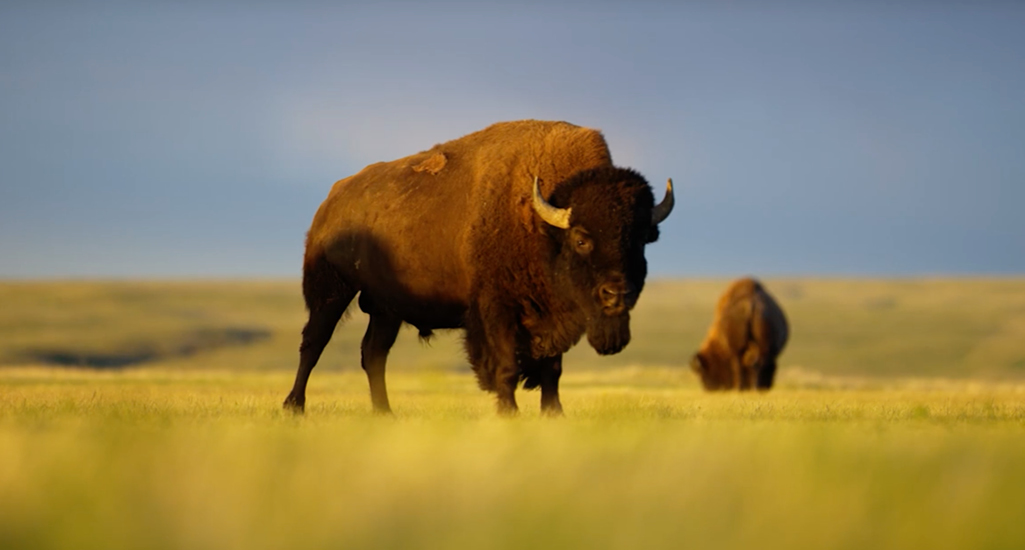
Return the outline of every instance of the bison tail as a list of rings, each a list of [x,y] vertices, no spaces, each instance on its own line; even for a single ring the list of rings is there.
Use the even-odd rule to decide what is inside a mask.
[[[302,289],[306,306],[309,311],[314,311],[329,306],[347,308],[358,291],[356,287],[344,279],[339,271],[322,255],[308,255],[304,262]]]

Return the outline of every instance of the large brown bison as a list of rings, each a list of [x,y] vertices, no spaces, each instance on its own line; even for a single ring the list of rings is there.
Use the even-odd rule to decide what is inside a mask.
[[[368,377],[373,407],[378,412],[390,412],[385,382],[385,360],[403,322],[415,326],[423,338],[436,329],[465,328],[465,347],[481,388],[496,393],[500,413],[516,412],[515,391],[521,380],[525,388],[541,388],[541,409],[547,413],[561,413],[558,389],[563,355],[586,333],[590,344],[600,355],[620,352],[630,340],[629,314],[643,287],[646,275],[645,245],[658,239],[658,224],[669,215],[674,202],[670,180],[664,200],[656,206],[650,186],[637,171],[615,167],[601,132],[562,122],[529,121],[500,123],[403,159],[369,165],[357,174],[337,182],[314,216],[306,244],[302,290],[310,316],[303,333],[297,377],[284,407],[303,410],[308,377],[351,300],[359,293],[359,307],[371,317],[362,344],[362,366]]]
[[[719,299],[712,324],[700,349],[692,358],[691,367],[700,377],[706,390],[750,389],[754,387],[767,391],[772,386],[777,366],[776,362],[788,339],[788,324],[782,309],[758,281],[751,278],[744,278],[733,282]]]

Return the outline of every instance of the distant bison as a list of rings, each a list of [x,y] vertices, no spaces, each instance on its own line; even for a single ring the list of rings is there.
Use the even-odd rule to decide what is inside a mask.
[[[700,377],[706,390],[750,389],[754,387],[768,391],[772,386],[777,366],[776,362],[788,339],[788,324],[782,309],[757,280],[745,278],[733,282],[719,299],[712,324],[702,345],[691,361],[691,367]]]
[[[303,331],[298,373],[284,407],[303,410],[307,380],[349,303],[359,293],[359,307],[371,317],[362,344],[362,367],[367,373],[374,410],[390,411],[385,382],[385,361],[402,323],[414,325],[425,338],[436,329],[465,328],[465,347],[481,388],[496,393],[499,412],[516,412],[515,391],[521,380],[525,388],[541,388],[541,411],[558,414],[562,409],[557,391],[564,354],[586,333],[591,346],[600,354],[619,353],[630,340],[629,315],[643,287],[647,271],[644,248],[659,237],[658,226],[674,207],[671,180],[662,203],[656,205],[649,183],[635,171],[615,167],[602,133],[563,122],[520,121],[503,123],[395,161],[374,164],[336,183],[315,215],[306,242],[302,288],[310,317]]]

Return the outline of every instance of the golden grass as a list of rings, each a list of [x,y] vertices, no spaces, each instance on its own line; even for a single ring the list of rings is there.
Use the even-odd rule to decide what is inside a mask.
[[[35,548],[451,548],[568,547],[572,548],[705,547],[730,548],[1012,548],[1024,545],[1025,467],[1025,386],[980,384],[942,389],[812,389],[793,383],[769,394],[706,395],[677,370],[633,368],[565,375],[566,418],[555,420],[539,417],[536,392],[520,392],[524,411],[518,419],[496,418],[491,398],[475,389],[471,377],[446,372],[398,373],[391,377],[395,418],[373,417],[361,373],[320,373],[305,418],[284,413],[278,406],[291,377],[285,373],[192,372],[153,370],[110,372],[6,369],[0,375],[0,547]]]
[[[404,330],[388,367],[394,418],[372,416],[364,376],[358,368],[358,343],[366,322],[357,314],[340,329],[311,380],[305,417],[293,417],[279,407],[291,384],[304,315],[296,282],[0,283],[0,376],[0,548],[527,548],[1025,548],[1025,300],[1025,280],[844,281],[784,280],[767,282],[789,315],[794,336],[782,359],[778,387],[768,394],[705,394],[683,366],[701,339],[724,281],[655,281],[646,288],[633,319],[634,342],[621,355],[600,359],[584,345],[568,354],[561,392],[568,416],[555,420],[539,416],[537,392],[518,392],[522,413],[517,419],[497,418],[491,396],[478,391],[453,334],[441,335],[427,348]],[[152,360],[124,370],[41,367],[40,350],[93,359],[141,354]],[[246,344],[229,336],[247,331],[268,336]]]

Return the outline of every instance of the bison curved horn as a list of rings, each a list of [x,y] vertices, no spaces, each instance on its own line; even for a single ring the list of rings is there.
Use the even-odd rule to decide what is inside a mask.
[[[675,202],[674,197],[672,180],[670,177],[667,182],[667,188],[666,193],[661,203],[655,206],[652,212],[652,225],[656,226],[666,219],[672,211]]]
[[[549,224],[559,228],[566,229],[570,227],[570,222],[571,208],[557,208],[548,203],[541,195],[538,183],[538,177],[535,176],[533,188],[533,208],[543,220]]]

